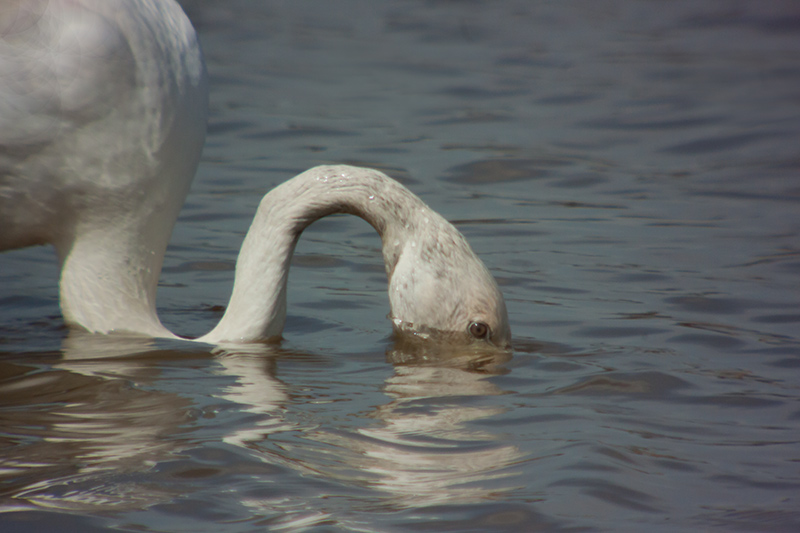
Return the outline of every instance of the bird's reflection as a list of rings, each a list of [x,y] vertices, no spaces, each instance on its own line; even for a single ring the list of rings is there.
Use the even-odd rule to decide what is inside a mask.
[[[379,498],[394,506],[417,507],[448,503],[476,502],[516,488],[513,481],[498,481],[515,476],[513,466],[523,459],[523,452],[486,429],[477,429],[471,423],[502,414],[507,409],[485,399],[505,393],[488,378],[507,372],[503,365],[512,355],[507,352],[434,348],[429,345],[397,341],[387,353],[387,359],[395,365],[394,375],[384,381],[383,392],[392,399],[364,416],[373,420],[367,426],[353,429],[324,426],[304,431],[303,438],[309,442],[302,461],[291,462],[304,473],[339,480],[381,491]],[[249,447],[275,459],[274,433],[268,442],[254,433]],[[245,372],[240,382],[247,384],[253,372]],[[269,411],[273,403],[265,403],[263,411]],[[258,501],[249,501],[250,505],[259,506]]]
[[[91,508],[141,508],[174,495],[165,490],[126,480],[127,476],[145,471],[175,452],[191,413],[191,401],[176,395],[154,390],[143,390],[125,380],[106,377],[118,370],[112,366],[108,371],[96,365],[88,372],[52,367],[25,365],[0,361],[0,426],[2,430],[0,481],[0,512],[34,507],[76,510]]]
[[[142,338],[118,338],[75,334],[66,339],[62,353],[34,357],[35,364],[0,360],[0,452],[0,511],[42,507],[87,512],[141,509],[171,500],[193,488],[160,477],[159,466],[209,442],[222,442],[244,450],[255,461],[284,465],[300,473],[375,490],[376,498],[407,507],[476,501],[515,487],[509,477],[523,454],[484,426],[475,428],[474,422],[499,415],[506,409],[487,399],[504,393],[489,377],[503,372],[508,353],[414,351],[398,341],[386,354],[395,371],[381,387],[389,401],[357,416],[360,422],[352,427],[337,427],[323,419],[300,422],[292,407],[310,400],[276,378],[281,359],[296,356],[276,345],[224,346],[211,350],[173,346]],[[238,413],[236,423],[226,423],[204,413],[221,402]],[[270,502],[242,499],[248,507],[268,507]]]
[[[384,391],[391,399],[389,403],[376,407],[371,415],[378,423],[349,433],[320,431],[308,437],[341,447],[352,466],[362,471],[361,481],[390,495],[393,505],[409,507],[475,502],[514,488],[514,485],[487,481],[513,476],[511,466],[522,459],[522,452],[515,446],[504,442],[496,435],[486,430],[473,427],[470,423],[502,414],[507,409],[490,402],[474,402],[474,398],[499,395],[504,392],[487,379],[487,374],[456,367],[416,366],[397,366],[393,376],[386,380]]]
[[[243,351],[241,346],[222,347],[217,350],[217,359],[219,366],[216,372],[222,375],[235,377],[235,382],[225,386],[216,396],[239,405],[242,411],[255,414],[255,423],[237,426],[223,437],[224,442],[246,447],[278,432],[296,429],[293,423],[286,421],[285,415],[289,398],[287,387],[276,378],[276,357],[264,357],[266,353],[253,353],[253,351]],[[270,345],[254,345],[250,348],[275,351]]]

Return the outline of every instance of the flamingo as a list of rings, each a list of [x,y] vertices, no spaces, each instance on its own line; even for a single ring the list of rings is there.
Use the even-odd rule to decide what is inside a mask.
[[[206,71],[195,31],[178,4],[172,0],[4,0],[0,17],[0,251],[42,244],[54,245],[60,264],[59,301],[65,323],[99,334],[122,331],[162,338],[181,338],[164,327],[156,313],[156,291],[166,247],[195,172],[205,138],[208,94]],[[377,170],[345,166],[323,166],[310,169],[268,192],[260,203],[237,260],[232,295],[223,317],[212,331],[194,340],[211,344],[256,342],[279,338],[286,320],[286,289],[291,256],[303,230],[315,220],[334,213],[349,213],[365,219],[381,236],[393,327],[401,334],[507,347],[511,341],[506,306],[495,280],[458,230],[402,185]]]

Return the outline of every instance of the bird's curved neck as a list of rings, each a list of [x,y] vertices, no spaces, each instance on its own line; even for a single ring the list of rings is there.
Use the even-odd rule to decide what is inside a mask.
[[[280,337],[286,318],[286,295],[289,266],[296,245],[303,230],[313,222],[329,214],[348,213],[361,217],[375,228],[383,240],[383,252],[387,273],[390,278],[408,235],[413,234],[418,220],[441,218],[406,188],[375,171],[350,167],[316,167],[277,187],[264,197],[243,243],[237,263],[233,292],[225,315],[215,329],[197,340],[211,343],[257,341]]]

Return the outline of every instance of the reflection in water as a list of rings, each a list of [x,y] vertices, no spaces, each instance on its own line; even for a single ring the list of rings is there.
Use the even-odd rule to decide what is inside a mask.
[[[217,371],[221,375],[233,376],[236,382],[224,387],[223,391],[215,395],[240,406],[243,411],[259,415],[254,425],[237,427],[223,438],[224,442],[240,446],[249,447],[250,443],[259,441],[277,432],[290,430],[294,428],[292,424],[285,421],[284,415],[289,398],[286,386],[275,378],[276,365],[274,357],[265,357],[268,353],[244,353],[241,346],[220,350],[217,360],[221,367]],[[252,348],[262,348],[266,351],[272,347],[265,345],[252,345]]]
[[[115,338],[76,334],[65,340],[63,354],[35,356],[36,365],[0,361],[0,425],[3,429],[0,512],[39,508],[84,512],[132,511],[170,502],[197,489],[169,475],[170,464],[187,458],[204,441],[232,446],[256,460],[357,490],[376,489],[381,503],[406,508],[446,503],[470,503],[513,489],[511,467],[524,458],[521,451],[487,430],[471,427],[472,422],[502,414],[506,409],[484,399],[505,393],[487,378],[505,372],[503,365],[511,356],[506,353],[404,351],[408,346],[394,345],[387,357],[397,366],[382,388],[391,401],[371,408],[355,421],[357,427],[330,422],[323,411],[321,418],[303,420],[296,413],[315,400],[313,395],[299,394],[275,377],[279,360],[299,356],[275,346],[221,347],[212,352],[174,350],[144,338]],[[287,520],[315,523],[329,514],[320,510],[310,514],[305,502],[287,505],[270,498],[257,499],[245,495],[240,499],[252,512],[271,513],[283,505]],[[237,421],[227,424],[219,416],[220,410],[236,411]],[[191,397],[198,389],[205,389],[202,397]],[[209,387],[198,387],[198,380],[207,380]]]
[[[378,477],[369,484],[394,495],[394,504],[406,507],[475,502],[512,489],[511,485],[486,484],[490,480],[503,478],[515,475],[508,468],[522,459],[522,454],[516,446],[503,443],[497,435],[468,427],[470,422],[505,413],[505,407],[467,405],[464,398],[499,395],[504,392],[486,379],[487,375],[460,368],[402,366],[396,368],[396,374],[387,380],[384,391],[393,399],[390,403],[377,407],[371,415],[382,423],[379,427],[358,429],[359,437],[337,439],[338,435],[318,435],[319,440],[330,442],[338,440],[340,445],[351,452],[349,456],[359,462],[358,467]]]
[[[82,365],[81,371],[53,368],[43,371],[39,367],[0,362],[0,395],[3,408],[0,413],[3,441],[1,480],[3,488],[0,498],[0,511],[20,510],[32,506],[70,510],[140,508],[174,497],[163,488],[138,483],[133,475],[148,470],[180,449],[185,424],[191,417],[190,402],[177,395],[135,387],[127,380],[104,377],[118,372],[117,362],[96,363]],[[128,372],[132,365],[126,362],[124,371]]]
[[[249,411],[271,415],[248,432],[239,432],[235,439],[241,444],[260,452],[262,458],[298,469],[304,474],[378,490],[390,495],[389,505],[407,508],[441,504],[474,502],[516,488],[511,484],[499,484],[495,481],[514,475],[508,468],[523,459],[523,453],[515,446],[502,442],[499,436],[469,427],[470,423],[503,413],[505,408],[480,405],[475,399],[504,393],[487,378],[504,371],[501,365],[511,357],[506,353],[438,353],[428,351],[424,354],[399,351],[397,345],[389,353],[390,360],[424,360],[424,365],[397,365],[393,376],[386,380],[383,390],[391,399],[389,403],[375,407],[364,417],[373,421],[366,426],[353,429],[341,427],[304,430],[302,437],[307,447],[297,451],[297,440],[277,442],[273,432],[267,442],[265,428],[283,430],[293,429],[290,424],[275,422],[278,394],[250,394],[251,390],[277,390],[273,376],[257,372],[264,365],[251,358],[238,360],[234,365],[226,365],[227,370],[241,373],[237,379],[237,386],[226,391],[226,398],[247,402]],[[293,449],[303,457],[285,457],[285,451]],[[248,500],[249,505],[258,508],[267,502]],[[255,386],[254,375],[264,380],[262,386]]]

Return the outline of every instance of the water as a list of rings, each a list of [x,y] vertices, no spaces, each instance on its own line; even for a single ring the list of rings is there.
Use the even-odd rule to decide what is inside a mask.
[[[428,357],[408,353],[391,341],[379,240],[370,227],[354,217],[334,217],[315,224],[302,238],[290,279],[290,314],[283,344],[246,354],[179,343],[85,336],[65,330],[59,317],[53,253],[43,248],[0,255],[0,506],[2,531],[486,531],[797,531],[800,527],[800,282],[800,12],[795,2],[526,2],[259,2],[185,2],[206,50],[212,85],[210,134],[197,178],[172,240],[159,292],[160,317],[172,330],[192,336],[210,330],[229,294],[235,256],[258,200],[270,187],[317,163],[345,162],[377,167],[400,179],[462,230],[498,279],[507,298],[516,348],[510,358]]]

